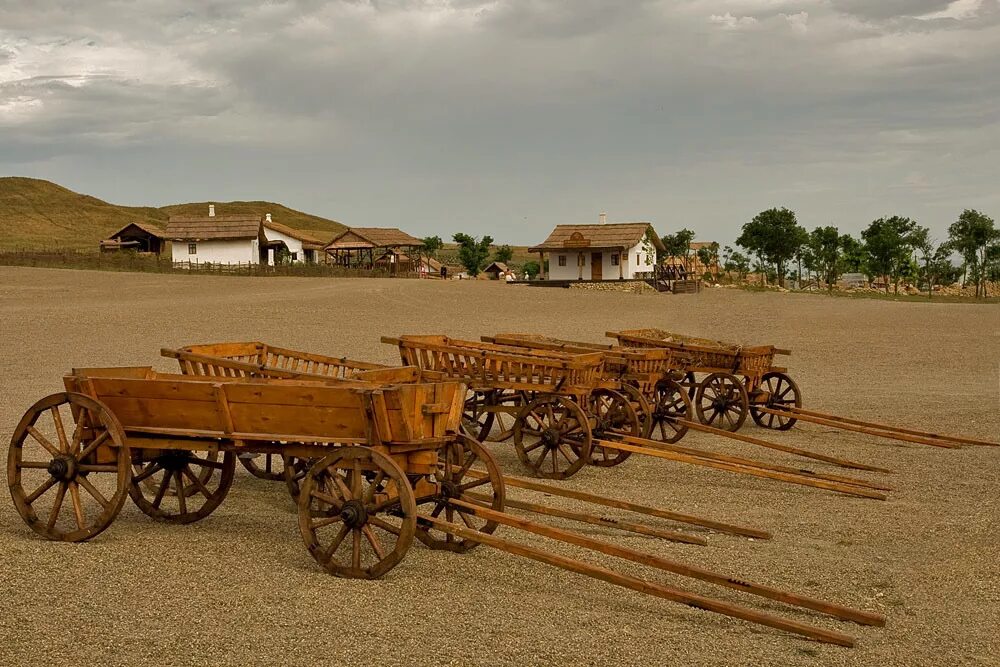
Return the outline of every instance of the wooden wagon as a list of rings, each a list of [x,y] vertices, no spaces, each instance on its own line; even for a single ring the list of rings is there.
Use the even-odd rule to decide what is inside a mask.
[[[508,346],[523,347],[528,349],[560,351],[574,353],[599,352],[605,356],[605,382],[627,396],[631,401],[643,424],[643,436],[669,443],[677,443],[689,429],[684,423],[692,419],[693,409],[686,391],[673,377],[677,367],[684,363],[674,351],[668,348],[625,348],[608,345],[566,340],[534,334],[518,333],[503,333],[481,337],[483,341]],[[608,466],[620,463],[631,454],[626,451],[598,451],[592,452],[592,463]]]
[[[186,524],[205,518],[223,501],[232,483],[237,454],[244,452],[284,454],[315,461],[304,476],[298,506],[300,530],[309,552],[324,568],[335,575],[356,578],[378,578],[400,561],[415,537],[434,548],[464,552],[476,543],[416,521],[417,507],[428,504],[434,517],[445,510],[450,521],[457,510],[447,500],[474,488],[495,511],[503,510],[504,484],[492,456],[479,443],[459,432],[465,386],[455,381],[390,384],[351,380],[333,382],[296,379],[194,376],[157,373],[149,367],[77,369],[64,378],[66,391],[45,397],[28,409],[15,430],[8,455],[8,479],[16,508],[30,528],[47,538],[77,542],[92,538],[110,525],[128,497],[153,519]],[[463,524],[489,534],[497,523],[463,515]]]
[[[322,380],[334,381],[358,377],[369,381],[410,382],[428,378],[416,368],[403,369],[341,357],[335,357],[285,348],[258,341],[213,343],[187,346],[177,349],[161,348],[161,356],[176,359],[183,374],[216,377],[276,378]],[[284,481],[293,497],[297,497],[299,484],[311,462],[283,453],[267,453],[243,452],[237,457],[241,464],[256,477],[276,481]]]
[[[606,333],[624,347],[672,349],[686,360],[677,370],[677,379],[687,390],[693,401],[695,412],[702,423],[734,432],[742,426],[748,413],[759,426],[786,431],[797,421],[782,408],[802,406],[801,392],[784,367],[774,366],[775,355],[787,355],[791,352],[771,346],[747,346],[681,335],[658,329],[638,329]]]
[[[496,427],[497,416],[512,416],[512,423],[500,425],[500,433],[489,436],[493,441],[512,439],[518,457],[536,476],[559,479],[571,476],[591,460],[594,437],[603,439],[616,434],[642,436],[642,422],[628,397],[607,384],[605,371],[606,355],[600,351],[574,352],[529,349],[484,342],[461,340],[439,335],[423,335],[381,339],[386,343],[398,346],[403,363],[438,372],[467,383],[469,392],[465,405],[465,426],[484,440]]]

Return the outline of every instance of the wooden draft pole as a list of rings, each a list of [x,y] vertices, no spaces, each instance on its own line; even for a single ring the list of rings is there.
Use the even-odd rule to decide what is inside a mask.
[[[786,409],[796,418],[805,421],[811,421],[808,417],[873,429],[880,432],[873,434],[889,438],[896,437],[888,433],[916,436],[921,439],[912,441],[921,444],[931,444],[923,440],[933,440],[947,443],[964,444],[980,446],[1000,447],[1000,442],[995,442],[970,438],[939,434],[872,422],[859,420],[801,408],[790,406]],[[904,440],[904,438],[894,438]]]
[[[452,498],[453,503],[484,519],[560,541],[582,547],[672,573],[701,580],[791,605],[805,608],[843,620],[852,621],[864,625],[885,626],[885,618],[881,615],[854,609],[806,596],[764,585],[741,580],[698,567],[606,542],[584,535],[541,524],[493,510],[489,507]]]
[[[624,441],[635,445],[696,456],[700,458],[716,460],[739,465],[805,476],[814,479],[818,479],[883,491],[891,491],[892,488],[882,483],[872,482],[855,478],[818,472],[808,469],[802,469],[774,464],[722,454],[710,451],[676,445],[630,436],[623,436]]]
[[[603,581],[644,594],[680,603],[690,607],[713,612],[785,631],[819,641],[847,647],[854,647],[854,639],[848,635],[776,616],[649,581],[615,572],[608,569],[516,542],[510,541],[453,524],[442,519],[418,514],[417,521],[458,537],[483,544],[494,548]]]
[[[891,470],[817,453],[802,449],[770,442],[753,437],[708,426],[697,422],[677,418],[677,422],[691,429],[783,452],[828,463],[846,468],[891,474]]]
[[[603,447],[652,456],[660,458],[733,472],[827,490],[858,497],[880,500],[887,500],[887,496],[881,493],[860,487],[821,480],[799,475],[772,471],[755,467],[751,467],[662,450],[603,440],[594,443]]]
[[[524,478],[512,476],[503,476],[505,486],[521,488],[551,495],[569,498],[583,502],[619,509],[658,518],[701,527],[721,533],[756,539],[769,539],[773,537],[769,531],[726,523],[638,504],[623,500],[555,486]],[[485,471],[474,468],[467,474],[480,478],[489,476]]]
[[[515,500],[508,497],[504,499],[504,508],[512,508],[543,515],[557,517],[588,524],[606,527],[671,541],[702,546],[707,546],[708,542],[704,537],[688,535],[677,531],[664,530],[641,524],[585,513],[565,510],[538,504]],[[489,498],[485,495],[473,493],[466,493],[467,496],[476,500],[489,502]]]

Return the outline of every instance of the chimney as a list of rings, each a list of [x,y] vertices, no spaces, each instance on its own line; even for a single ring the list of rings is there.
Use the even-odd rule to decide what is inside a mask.
[[[214,204],[209,204],[209,209],[208,216],[211,217],[215,217],[215,208]]]
[[[607,223],[607,214],[603,212],[599,214],[599,223],[603,225]]]
[[[265,216],[265,222],[272,222],[272,217],[271,213],[267,213]]]

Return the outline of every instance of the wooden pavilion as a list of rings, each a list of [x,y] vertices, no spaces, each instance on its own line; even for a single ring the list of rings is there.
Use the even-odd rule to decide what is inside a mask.
[[[415,271],[419,261],[419,252],[424,242],[396,228],[376,228],[352,227],[345,230],[331,240],[324,248],[331,263],[348,268],[372,269],[378,266],[385,266],[392,273]]]
[[[111,252],[121,250],[132,250],[142,253],[160,254],[165,246],[166,238],[164,230],[142,222],[132,222],[100,242],[100,251],[105,252]]]

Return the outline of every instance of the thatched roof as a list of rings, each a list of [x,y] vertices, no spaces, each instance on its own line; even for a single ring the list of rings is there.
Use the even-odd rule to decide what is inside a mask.
[[[424,242],[396,228],[382,228],[350,227],[326,244],[326,250],[373,248],[413,247],[422,246]]]
[[[565,225],[557,225],[544,242],[529,249],[530,252],[585,249],[590,248],[631,248],[640,242],[646,235],[648,230],[653,231],[651,223],[647,222]],[[666,249],[654,231],[649,235],[651,241],[658,250]]]
[[[321,239],[308,232],[302,231],[280,223],[265,220],[263,224],[264,228],[272,230],[298,240],[302,242],[304,247],[311,246],[321,249],[325,242]]]
[[[134,227],[141,231],[151,236],[161,239],[167,238],[163,229],[141,222],[133,222],[126,225],[108,237],[108,240],[114,240],[132,227]]]
[[[481,272],[485,273],[496,272],[503,273],[507,273],[509,269],[506,264],[502,262],[494,261]]]
[[[221,216],[171,216],[166,229],[165,236],[173,240],[204,240],[258,238],[261,230],[262,217],[253,215],[225,215]]]

